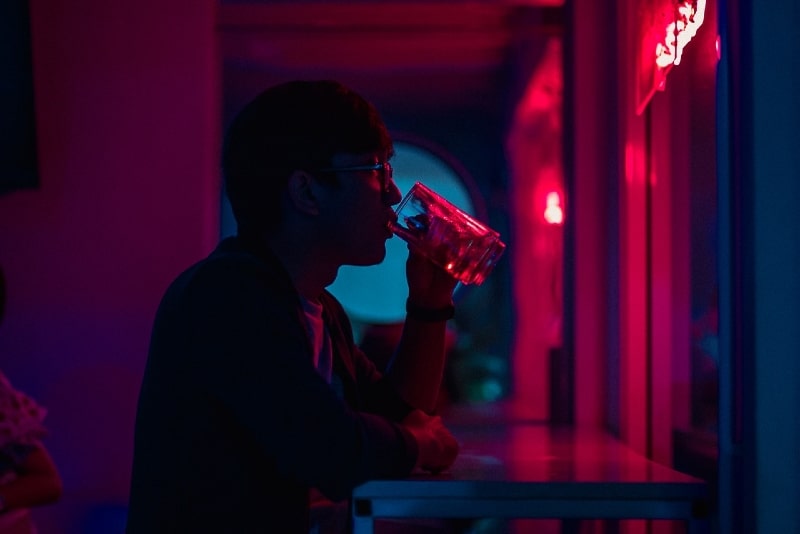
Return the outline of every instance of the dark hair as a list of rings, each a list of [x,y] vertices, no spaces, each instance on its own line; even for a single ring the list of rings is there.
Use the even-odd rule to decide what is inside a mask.
[[[226,134],[222,154],[222,167],[226,190],[240,231],[245,228],[261,231],[274,229],[280,219],[280,196],[286,185],[290,174],[296,170],[313,170],[329,166],[334,155],[341,153],[361,153],[384,150],[391,152],[392,142],[386,127],[374,106],[357,93],[336,81],[325,80],[321,81],[292,81],[268,88],[242,109],[230,125]]]

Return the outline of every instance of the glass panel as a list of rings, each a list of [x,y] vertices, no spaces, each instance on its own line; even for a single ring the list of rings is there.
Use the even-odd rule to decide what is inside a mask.
[[[682,161],[686,169],[686,185],[681,197],[676,200],[677,211],[687,218],[689,240],[688,245],[688,301],[689,317],[687,346],[676,347],[676,358],[683,357],[687,363],[685,369],[674,377],[674,391],[677,397],[674,416],[674,459],[676,468],[712,481],[716,479],[716,470],[719,397],[718,392],[719,353],[718,304],[718,230],[716,143],[716,73],[718,57],[716,50],[716,12],[714,4],[708,2],[702,27],[685,51],[681,64],[670,73],[668,83],[678,85],[681,94],[671,100],[672,112],[684,117],[672,131],[674,160]]]

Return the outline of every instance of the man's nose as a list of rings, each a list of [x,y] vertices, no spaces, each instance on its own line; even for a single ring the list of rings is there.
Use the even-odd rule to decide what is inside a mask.
[[[387,190],[384,196],[384,203],[389,206],[393,206],[399,203],[402,199],[402,194],[393,179],[391,181]]]

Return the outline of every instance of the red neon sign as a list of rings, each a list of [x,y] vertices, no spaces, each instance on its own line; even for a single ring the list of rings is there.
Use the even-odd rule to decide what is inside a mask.
[[[657,65],[661,68],[680,64],[683,50],[695,35],[698,29],[704,20],[705,0],[697,0],[693,1],[684,1],[675,6],[673,20],[667,22],[662,42],[657,43],[655,52]]]
[[[645,2],[641,9],[639,45],[637,96],[637,115],[642,113],[655,92],[665,88],[667,74],[673,66],[680,64],[684,48],[696,34],[699,27],[703,24],[706,4],[706,0],[650,0]]]

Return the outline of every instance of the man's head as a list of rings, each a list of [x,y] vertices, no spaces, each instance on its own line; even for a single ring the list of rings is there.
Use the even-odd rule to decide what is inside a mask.
[[[341,154],[392,153],[392,141],[376,109],[360,95],[335,81],[294,81],[272,87],[261,93],[240,112],[229,127],[223,148],[222,165],[227,191],[240,231],[244,228],[261,233],[269,233],[279,224],[281,217],[281,197],[293,172],[300,170],[322,177],[328,173],[322,170],[334,167],[334,157]]]

